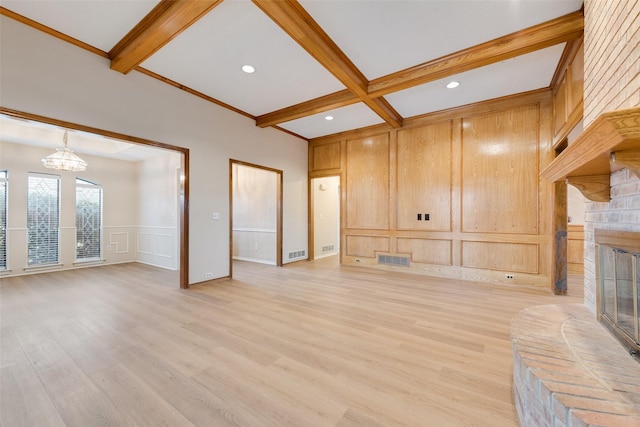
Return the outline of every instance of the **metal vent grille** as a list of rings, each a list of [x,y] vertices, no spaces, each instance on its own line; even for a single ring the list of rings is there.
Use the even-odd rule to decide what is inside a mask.
[[[306,250],[301,250],[297,251],[289,252],[288,256],[288,260],[289,259],[303,258],[306,257]]]
[[[385,255],[378,255],[378,264],[392,265],[397,266],[404,266],[409,267],[410,261],[408,257],[397,256]]]
[[[333,245],[322,246],[322,252],[325,252],[334,251],[335,246]]]

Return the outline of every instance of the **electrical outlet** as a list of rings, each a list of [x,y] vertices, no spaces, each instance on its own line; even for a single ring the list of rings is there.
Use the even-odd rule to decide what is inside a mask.
[[[112,247],[111,245],[107,245],[107,252],[111,252],[112,251]]]
[[[205,278],[208,279],[212,278],[213,276],[212,272],[208,272],[206,273],[205,274]]]
[[[420,221],[422,220],[422,215],[423,214],[419,213],[417,215],[417,220]]]
[[[429,213],[425,213],[424,215],[424,219],[425,221],[429,221],[430,217],[430,214]]]
[[[512,274],[505,274],[505,278],[510,280],[514,279],[514,275]]]

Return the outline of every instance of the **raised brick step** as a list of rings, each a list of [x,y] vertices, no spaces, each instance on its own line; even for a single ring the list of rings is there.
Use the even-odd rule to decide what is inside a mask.
[[[514,361],[514,385],[515,401],[521,424],[525,427],[571,427],[598,426],[623,427],[640,426],[640,363],[632,358],[622,346],[595,318],[594,314],[581,304],[562,304],[530,307],[518,313],[511,324],[511,339]]]

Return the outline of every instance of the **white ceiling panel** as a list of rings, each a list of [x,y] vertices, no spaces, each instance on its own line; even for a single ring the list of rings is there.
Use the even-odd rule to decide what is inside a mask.
[[[256,116],[294,104],[344,89],[343,85],[320,65],[251,2],[226,0],[144,62],[142,66]],[[241,68],[245,63],[256,67],[256,72],[252,74],[242,73]]]
[[[334,133],[350,130],[373,125],[383,123],[382,119],[364,104],[359,103],[313,115],[280,124],[279,126],[307,138],[313,138]],[[326,120],[325,116],[332,116],[334,120]]]
[[[343,1],[332,0],[299,0],[303,6],[360,70],[370,80],[488,41],[578,10],[582,7],[582,0],[414,0]]]
[[[404,118],[409,117],[509,95],[542,88],[549,86],[565,44],[561,44],[469,71],[453,76],[387,95],[386,99]],[[461,84],[455,89],[447,89],[445,85],[451,81],[457,81]]]
[[[167,152],[167,150],[140,144],[133,144],[128,142],[90,133],[73,130],[68,130],[68,148],[80,155],[84,154],[127,161],[138,161],[148,159]],[[63,137],[65,129],[39,122],[17,119],[4,115],[0,115],[0,139],[7,142],[50,148],[52,153],[58,148],[63,147]]]
[[[101,0],[64,1],[52,0],[44,1],[28,0],[1,0],[0,5],[8,9],[97,48],[107,52],[142,19],[156,6],[159,0],[129,0],[125,1]]]

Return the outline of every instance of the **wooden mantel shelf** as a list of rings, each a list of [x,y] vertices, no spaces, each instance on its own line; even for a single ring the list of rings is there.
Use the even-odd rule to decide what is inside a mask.
[[[588,199],[596,201],[609,201],[609,187],[608,178],[611,173],[627,167],[640,177],[640,107],[605,113],[600,116],[571,144],[541,172],[541,177],[553,182],[564,181],[575,185]]]

